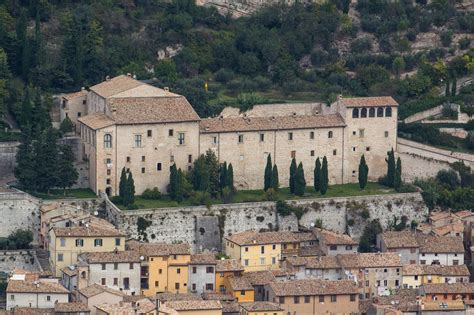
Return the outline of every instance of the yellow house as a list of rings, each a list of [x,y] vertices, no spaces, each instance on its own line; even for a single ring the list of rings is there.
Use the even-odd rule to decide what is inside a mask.
[[[254,289],[252,285],[248,279],[244,277],[230,277],[225,279],[225,285],[228,290],[227,292],[231,294],[238,302],[252,302],[255,300],[255,296]]]
[[[226,287],[227,282],[225,280],[226,278],[233,277],[239,277],[243,274],[244,269],[242,265],[239,260],[235,259],[227,259],[223,260],[218,260],[216,264],[216,276],[215,274],[216,282],[215,287],[217,291],[221,293],[228,292],[230,288]]]
[[[76,263],[78,255],[85,252],[108,252],[116,250],[123,251],[125,248],[125,234],[121,232],[108,222],[104,220],[92,217],[86,222],[79,222],[77,226],[63,227],[54,227],[49,232],[49,240],[50,262],[54,275],[57,277],[61,276],[61,270],[65,267]]]
[[[260,233],[252,230],[239,233],[226,237],[226,254],[234,259],[239,259],[244,267],[245,271],[254,271],[274,269],[279,269],[279,262],[282,257],[282,251],[297,251],[300,245],[300,240],[297,234],[292,232],[264,232]]]
[[[283,315],[283,311],[284,311],[277,303],[267,302],[262,301],[260,302],[246,302],[240,303],[240,314],[243,315]]]
[[[191,259],[191,254],[189,244],[144,243],[140,243],[136,241],[129,241],[126,246],[131,250],[137,250],[143,258],[141,266],[141,282],[142,294],[146,296],[152,296],[158,293],[166,292],[179,293],[188,293],[187,285],[188,279],[188,264]]]
[[[402,282],[404,288],[417,288],[425,284],[453,283],[464,282],[469,282],[470,273],[466,265],[406,265],[403,267]]]

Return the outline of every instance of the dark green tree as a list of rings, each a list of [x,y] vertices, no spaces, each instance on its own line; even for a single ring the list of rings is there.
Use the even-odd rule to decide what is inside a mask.
[[[451,97],[455,97],[457,92],[457,81],[456,77],[453,77],[451,89]]]
[[[302,162],[300,162],[297,169],[296,173],[295,186],[295,195],[299,196],[303,196],[305,192],[306,184],[305,178],[303,165]]]
[[[177,200],[179,196],[179,177],[177,168],[175,164],[173,164],[170,169],[170,175],[169,192],[170,196],[173,200]]]
[[[74,161],[74,155],[71,146],[67,145],[61,145],[59,148],[59,152],[57,168],[58,177],[57,187],[62,187],[64,196],[66,192],[66,188],[69,188],[77,182],[78,177],[78,173],[73,163]]]
[[[449,78],[446,78],[445,89],[445,96],[448,97],[450,96],[450,89]]]
[[[209,187],[208,191],[210,195],[215,199],[218,195],[220,190],[219,187],[219,163],[215,154],[214,151],[213,151],[209,149],[206,153],[205,158],[205,162],[207,165],[208,170],[209,174]]]
[[[35,158],[34,153],[33,146],[31,142],[31,138],[24,134],[23,140],[19,147],[16,157],[16,166],[14,170],[14,174],[18,181],[21,187],[27,190],[36,190],[36,186],[37,174],[35,167]]]
[[[225,162],[221,164],[219,173],[220,177],[219,184],[221,192],[222,192],[222,189],[226,187],[228,183],[227,176],[228,178],[228,171],[227,162]]]
[[[376,236],[383,231],[382,227],[378,219],[374,219],[367,224],[363,231],[363,233],[360,240],[359,247],[359,252],[364,253],[371,252],[375,251],[376,241]]]
[[[74,131],[74,125],[71,120],[68,116],[66,116],[61,123],[59,129],[60,130],[62,134],[70,133],[70,132]]]
[[[279,178],[278,169],[276,164],[274,164],[273,167],[272,171],[271,184],[271,188],[273,188],[276,192],[279,188]]]
[[[131,205],[134,203],[135,199],[135,188],[133,176],[131,171],[130,170],[128,175],[127,182],[127,205]]]
[[[402,185],[402,180],[401,176],[402,172],[402,165],[400,157],[397,158],[395,174],[394,179],[394,187],[396,191],[399,191]]]
[[[290,191],[293,195],[295,191],[295,189],[296,174],[297,168],[296,160],[294,157],[291,162],[290,168],[289,185]]]
[[[31,103],[30,92],[30,87],[27,86],[25,89],[25,92],[23,100],[21,106],[20,121],[20,125],[22,129],[26,128],[28,126],[32,127],[31,126],[32,107]]]
[[[264,191],[267,191],[270,187],[271,189],[272,171],[272,163],[271,156],[272,155],[268,154],[267,159],[267,161],[264,173]]]
[[[233,190],[235,189],[234,186],[233,166],[232,165],[230,162],[228,166],[227,177],[227,184],[226,186]]]
[[[204,155],[202,154],[199,158],[194,161],[194,166],[191,174],[192,182],[194,190],[199,191],[208,191],[210,186],[209,179],[209,169]]]
[[[360,159],[360,161],[358,171],[358,175],[359,185],[360,189],[364,189],[366,187],[368,180],[368,173],[369,169],[366,163],[365,157],[363,154]]]
[[[386,161],[387,165],[387,169],[386,182],[387,186],[392,187],[393,187],[395,178],[395,173],[396,165],[394,151],[392,147],[391,151],[388,151]]]
[[[35,160],[34,165],[35,165],[37,176],[38,190],[49,193],[49,190],[57,185],[58,181],[57,165],[58,159],[58,151],[57,142],[58,138],[57,131],[51,127],[41,132],[38,140],[34,141],[33,148],[34,146]]]
[[[320,190],[321,194],[321,195],[325,195],[328,189],[329,180],[328,175],[328,164],[326,156],[324,156],[323,159],[321,170]]]
[[[320,191],[321,187],[321,163],[319,157],[318,157],[315,162],[314,177],[314,188],[316,192]]]
[[[31,124],[33,133],[39,134],[44,130],[51,128],[51,125],[49,116],[48,111],[44,105],[43,98],[39,89],[36,89],[35,94],[33,107],[31,113]]]
[[[119,195],[121,203],[125,205],[124,202],[127,198],[126,196],[127,192],[127,178],[126,171],[125,167],[123,167],[121,173],[119,184]]]

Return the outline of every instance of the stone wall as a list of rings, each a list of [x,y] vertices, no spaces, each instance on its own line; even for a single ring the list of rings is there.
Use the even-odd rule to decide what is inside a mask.
[[[299,222],[294,215],[283,217],[277,214],[274,202],[266,202],[214,205],[209,208],[202,206],[121,211],[107,200],[104,215],[118,227],[124,230],[131,238],[146,239],[151,242],[167,242],[180,241],[189,243],[197,250],[215,249],[221,250],[222,236],[226,236],[249,229],[262,230],[298,230],[298,224],[310,228],[318,219],[322,220],[324,228],[340,232],[347,231],[357,239],[361,234],[366,222],[371,219],[379,219],[383,227],[387,228],[394,217],[399,219],[405,214],[408,218],[408,222],[414,221],[421,222],[425,221],[428,211],[419,193],[409,194],[394,194],[345,198],[331,198],[307,199],[288,202],[304,209],[304,213]],[[347,222],[353,221],[354,225],[348,226]]]
[[[34,250],[0,250],[0,272],[8,273],[17,268],[29,271],[42,271],[41,267],[37,261],[36,254]]]
[[[12,177],[15,165],[16,159],[16,153],[18,150],[19,142],[0,142],[0,178],[5,178]]]

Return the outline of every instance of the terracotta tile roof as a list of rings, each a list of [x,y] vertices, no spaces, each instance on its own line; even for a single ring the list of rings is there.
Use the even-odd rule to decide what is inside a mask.
[[[464,249],[463,242],[461,237],[443,236],[434,236],[422,234],[417,234],[416,239],[420,247],[420,253],[464,253]]]
[[[95,218],[87,223],[81,226],[63,227],[52,227],[56,237],[79,237],[77,236],[86,237],[93,237],[98,236],[107,237],[126,236],[126,234],[120,231],[107,221],[102,219]]]
[[[119,93],[136,87],[146,84],[126,75],[120,75],[105,81],[104,81],[91,87],[90,86],[90,90],[105,98],[112,96]]]
[[[148,314],[151,312],[153,312],[156,307],[155,304],[148,299],[142,299],[133,303],[125,303],[113,304],[105,303],[95,306],[96,308],[105,312],[108,314]]]
[[[460,211],[453,214],[458,217],[463,218],[467,217],[472,216],[474,215],[474,213],[469,210],[462,210],[464,211]]]
[[[337,233],[332,231],[315,228],[315,230],[314,228],[315,234],[320,235],[320,237],[324,239],[324,242],[328,245],[358,245],[358,243],[353,240],[349,235]]]
[[[15,307],[12,312],[6,311],[4,312],[7,312],[3,314],[8,314],[8,315],[12,314],[17,315],[54,315],[56,310],[49,308],[42,309],[40,308],[18,307]],[[2,314],[1,312],[0,310],[0,314]]]
[[[87,95],[87,91],[85,90],[81,90],[81,91],[65,94],[62,97],[66,100],[70,100],[77,97],[82,97]]]
[[[189,300],[187,301],[169,301],[165,303],[165,305],[179,312],[179,311],[196,310],[218,310],[222,309],[222,306],[219,300]]]
[[[198,294],[186,293],[158,293],[160,294],[156,294],[155,298],[159,300],[160,302],[175,301],[181,301],[198,300],[202,300],[201,296],[197,295]]]
[[[252,285],[248,279],[244,277],[229,277],[228,280],[229,284],[233,291],[252,290],[253,290],[253,286]]]
[[[259,271],[245,272],[242,277],[246,278],[250,283],[253,286],[259,286],[266,285],[272,282],[273,282],[277,281],[273,273],[269,270],[264,270],[266,271]]]
[[[323,256],[324,254],[319,245],[313,245],[309,246],[304,246],[299,248],[298,251],[298,256],[302,257],[311,256]]]
[[[271,271],[275,278],[279,278],[281,279],[283,277],[287,279],[290,277],[295,275],[295,273],[290,270],[276,269],[272,269]]]
[[[392,248],[414,248],[419,247],[418,243],[415,237],[415,233],[408,231],[399,231],[401,232],[393,231],[390,231],[382,233],[382,237],[385,244],[387,248],[391,249]]]
[[[61,271],[67,275],[71,277],[74,276],[76,276],[76,272],[75,268],[73,269],[71,269],[71,266],[68,266],[61,269]]]
[[[276,296],[293,296],[316,295],[329,295],[354,294],[358,294],[358,286],[354,281],[348,280],[331,280],[309,279],[305,279],[303,280],[292,280],[284,282],[279,282],[271,283],[270,286]]]
[[[38,281],[31,281],[13,280],[9,279],[6,291],[8,293],[56,293],[60,294],[61,293],[67,294],[70,292],[66,288],[59,283],[52,282]]]
[[[269,302],[264,301],[262,302],[244,302],[240,303],[241,307],[248,312],[271,311],[283,311],[283,309],[278,305],[280,304]]]
[[[338,101],[343,105],[347,107],[366,107],[389,106],[398,106],[398,103],[390,96],[383,96],[379,97],[362,97],[344,98],[340,98]]]
[[[128,242],[130,248],[138,252],[141,256],[150,257],[158,256],[179,255],[190,255],[191,253],[189,244],[183,243],[176,244],[160,243],[140,243],[130,246],[132,243]]]
[[[214,254],[194,254],[196,255],[191,255],[191,259],[189,264],[196,265],[216,265],[217,263],[217,261]]]
[[[238,302],[236,301],[221,301],[222,307],[222,313],[225,314],[239,314],[240,310],[240,307]]]
[[[209,292],[205,292],[201,294],[201,295],[204,300],[211,300],[230,301],[234,301],[235,299],[236,298],[229,293],[221,293]]]
[[[386,305],[395,306],[399,310],[403,312],[415,312],[419,311],[419,306],[417,302],[418,291],[415,289],[398,289],[392,295],[386,296],[379,296],[374,299],[374,304],[381,305]]]
[[[315,241],[317,240],[315,236],[312,232],[294,232],[295,236],[299,239],[300,242],[304,242]]]
[[[435,211],[431,213],[429,219],[432,221],[436,221],[452,217],[453,215],[451,212],[447,211]]]
[[[403,275],[430,275],[451,276],[465,276],[469,277],[470,273],[466,265],[417,265],[413,264],[411,265],[407,265],[403,266]]]
[[[442,311],[442,313],[449,311],[461,310],[465,310],[466,308],[464,302],[461,300],[457,300],[453,301],[424,301],[423,304],[423,310],[424,312],[431,311]]]
[[[465,283],[467,282],[462,283],[458,282],[459,283],[454,283],[450,284],[446,283],[432,284],[426,284],[422,285],[422,289],[424,293],[429,294],[437,293],[446,294],[472,294],[474,291],[474,283]]]
[[[101,129],[115,124],[115,121],[106,115],[101,113],[95,113],[88,115],[78,118],[78,121],[82,123],[90,128],[94,130]]]
[[[201,121],[200,128],[202,133],[231,132],[235,132],[274,130],[312,129],[317,128],[345,127],[345,123],[342,117],[338,114],[329,114],[325,115],[306,115],[263,117],[256,117],[222,118],[209,118]]]
[[[112,251],[108,252],[95,252],[85,253],[81,254],[81,258],[83,258],[86,262],[90,264],[105,263],[127,263],[140,262],[140,256],[137,252],[133,251]]]
[[[226,239],[232,242],[241,246],[252,245],[274,244],[289,243],[294,243],[299,242],[299,238],[296,235],[296,233],[286,231],[280,232],[257,232],[253,230],[249,230],[231,235],[226,237]]]
[[[337,255],[338,261],[342,268],[348,269],[361,268],[394,267],[401,267],[402,265],[399,254],[390,252],[386,252],[384,253],[365,253],[343,254]]]
[[[334,256],[321,256],[319,257],[288,257],[287,262],[293,266],[304,266],[308,269],[336,269],[341,268],[338,261],[338,257]]]
[[[87,304],[78,302],[71,302],[67,303],[56,303],[55,308],[55,312],[65,313],[72,312],[90,312],[90,310]]]
[[[226,259],[224,260],[218,260],[216,266],[216,272],[220,272],[237,271],[244,271],[244,268],[241,263],[240,260],[236,259]]]
[[[168,96],[166,97],[140,98],[115,98],[110,100],[108,104],[112,119],[118,124],[140,124],[159,123],[186,122],[199,121],[200,117],[196,113],[191,105],[184,96]]]
[[[457,223],[452,223],[444,226],[438,227],[436,227],[432,229],[432,233],[433,233],[438,236],[449,236],[451,232],[457,233],[461,236],[464,231],[464,222],[459,222]]]
[[[93,284],[78,290],[79,293],[88,298],[92,297],[105,292],[119,296],[125,296],[125,294],[120,291],[112,289],[106,286],[102,286],[98,284]]]

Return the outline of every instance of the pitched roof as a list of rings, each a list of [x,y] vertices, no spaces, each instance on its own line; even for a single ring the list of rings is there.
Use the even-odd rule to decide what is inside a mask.
[[[240,260],[236,259],[222,259],[217,261],[216,268],[216,272],[220,272],[237,271],[244,271],[244,268],[241,263]]]
[[[92,129],[95,130],[104,128],[115,124],[115,122],[113,119],[106,115],[101,113],[92,113],[92,114],[80,117],[78,120],[80,122]]]
[[[108,105],[111,113],[111,118],[118,124],[140,124],[159,123],[186,122],[199,121],[200,118],[185,97],[177,95],[173,96],[146,98],[114,98],[110,100]]]
[[[466,265],[421,265],[412,264],[403,266],[403,275],[430,275],[451,276],[470,276],[470,273]]]
[[[140,257],[138,253],[134,251],[112,251],[108,252],[96,252],[84,253],[80,255],[86,262],[90,264],[103,263],[127,263],[140,262]]]
[[[61,269],[61,271],[67,275],[71,277],[74,276],[76,276],[76,271],[74,267],[74,269],[70,268],[74,266],[67,266]]]
[[[442,300],[444,301],[424,301],[423,304],[423,310],[424,312],[431,311],[442,311],[442,313],[444,313],[448,311],[461,310],[465,310],[466,308],[464,301],[460,300],[448,301]]]
[[[229,293],[223,293],[209,292],[205,292],[201,294],[201,295],[204,300],[211,300],[230,301],[234,301],[235,299],[236,298]]]
[[[75,237],[79,236],[84,237],[91,237],[100,236],[104,237],[113,236],[127,236],[120,231],[113,225],[106,220],[94,217],[91,217],[89,221],[81,225],[74,226],[68,227],[52,227],[56,237]]]
[[[358,243],[352,239],[349,235],[345,234],[342,234],[327,230],[315,228],[314,231],[322,237],[327,245],[357,245]]]
[[[9,279],[7,288],[5,292],[12,293],[55,293],[59,294],[61,293],[68,294],[69,292],[65,287],[60,284],[56,282],[35,281],[31,281],[15,280]]]
[[[167,306],[177,311],[196,310],[218,310],[222,309],[222,306],[219,300],[189,300],[187,301],[169,301],[165,303],[166,305]]]
[[[353,280],[331,280],[309,279],[302,280],[292,280],[284,282],[276,282],[269,284],[276,296],[292,296],[315,295],[329,295],[333,294],[337,295],[344,294],[354,294],[358,293],[358,286]]]
[[[266,285],[272,282],[275,282],[276,280],[275,276],[272,271],[268,270],[264,270],[266,271],[259,271],[245,272],[242,277],[246,278],[250,283],[253,286],[259,286]]]
[[[420,247],[420,253],[464,253],[464,249],[463,242],[461,237],[445,236],[436,236],[421,234],[417,234],[416,239]]]
[[[196,255],[191,255],[191,259],[189,264],[196,265],[216,265],[217,261],[214,254],[194,254]]]
[[[464,222],[456,222],[458,223],[454,223],[448,224],[444,226],[432,228],[432,233],[439,236],[449,236],[451,232],[457,233],[457,234],[461,235],[464,231]]]
[[[248,279],[244,277],[229,277],[228,280],[230,287],[235,291],[249,290],[253,290],[253,286],[252,285]]]
[[[340,98],[338,101],[343,105],[347,107],[366,107],[389,106],[398,106],[398,103],[390,96],[382,96],[378,97],[358,97],[344,98]]]
[[[334,256],[320,256],[318,257],[289,257],[286,259],[288,263],[295,267],[300,266],[304,266],[308,269],[334,269],[341,268],[338,261],[338,257]]]
[[[419,247],[418,243],[415,237],[415,233],[408,231],[389,231],[382,233],[382,237],[385,244],[388,249],[393,248],[414,248]]]
[[[283,311],[283,309],[276,303],[261,301],[263,302],[244,302],[240,303],[240,306],[248,312],[270,311]]]
[[[113,304],[105,303],[95,306],[96,308],[104,311],[108,314],[148,314],[154,311],[156,307],[154,303],[148,299],[144,298],[133,303],[123,303]]]
[[[275,130],[313,129],[318,128],[345,127],[345,123],[342,117],[338,114],[328,114],[326,115],[296,115],[286,116],[264,117],[260,117],[216,118],[209,118],[201,121],[200,127],[202,133],[231,132],[235,132]]]
[[[320,247],[319,245],[312,245],[310,246],[305,246],[298,248],[298,256],[302,257],[311,256],[323,256],[324,254],[324,253]]]
[[[420,308],[417,300],[418,292],[416,289],[397,289],[392,295],[384,296],[379,296],[374,299],[374,304],[381,305],[386,305],[395,306],[399,310],[403,312],[417,312]]]
[[[465,282],[463,283],[459,282],[457,283],[452,283],[450,284],[446,283],[430,284],[426,284],[422,285],[423,291],[427,294],[437,293],[450,294],[472,294],[474,291],[474,283],[469,283]]]
[[[77,97],[82,97],[87,95],[87,91],[85,90],[81,90],[81,91],[65,94],[62,97],[67,100],[70,100]]]
[[[238,233],[226,237],[226,239],[232,242],[241,246],[250,245],[276,244],[285,243],[294,243],[300,241],[296,234],[292,232],[287,231],[279,232],[258,232],[253,230],[249,230]]]
[[[94,283],[95,284],[93,284],[81,289],[78,289],[78,292],[85,296],[86,298],[92,297],[105,292],[119,296],[125,296],[125,294],[120,291],[115,290],[110,288],[106,286],[102,286]]]
[[[202,300],[201,296],[197,295],[198,294],[186,293],[160,293],[155,296],[160,302],[174,301],[178,301],[187,300],[187,301],[192,300]]]
[[[90,310],[87,304],[78,302],[70,302],[66,303],[56,303],[55,306],[55,312],[65,313],[72,312],[90,312]]]
[[[464,211],[460,211],[453,214],[458,217],[463,218],[469,217],[474,215],[474,213],[469,210],[462,210]]]
[[[399,254],[390,252],[386,252],[384,253],[365,253],[343,254],[337,255],[338,261],[342,268],[351,269],[358,268],[397,267],[401,267],[402,265]]]
[[[150,257],[157,256],[180,255],[191,255],[190,245],[186,243],[173,244],[163,243],[137,243],[139,242],[134,243],[128,242],[130,249],[138,252],[141,256]]]
[[[9,314],[22,315],[55,315],[55,310],[52,308],[40,308],[20,307],[15,307],[11,312],[6,310],[4,311],[5,310],[0,310],[0,314],[11,315]],[[6,312],[2,314],[2,311]]]
[[[105,98],[112,96],[119,93],[136,87],[146,84],[126,75],[120,75],[107,80],[88,88],[92,91]]]

